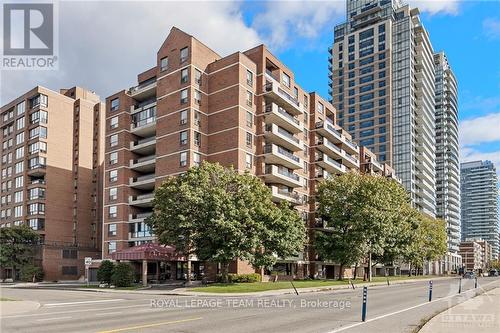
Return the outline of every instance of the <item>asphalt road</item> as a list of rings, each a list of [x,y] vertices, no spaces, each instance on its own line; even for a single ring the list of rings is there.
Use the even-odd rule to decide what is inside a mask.
[[[319,333],[351,332],[414,332],[421,321],[473,296],[479,290],[500,287],[500,278],[479,278],[479,288],[474,290],[474,280],[462,280],[462,294],[458,294],[458,279],[446,279],[436,280],[433,285],[433,302],[428,302],[428,281],[423,281],[399,285],[368,287],[367,321],[361,322],[362,288],[358,287],[354,290],[344,290],[264,297],[196,297],[123,293],[108,293],[38,289],[1,288],[2,297],[38,301],[41,305],[39,309],[25,313],[1,316],[1,333],[18,332],[176,332],[311,332]]]

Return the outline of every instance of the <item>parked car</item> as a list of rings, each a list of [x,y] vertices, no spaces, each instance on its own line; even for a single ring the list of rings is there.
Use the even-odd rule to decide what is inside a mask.
[[[473,272],[466,272],[463,276],[464,279],[472,279],[476,278],[476,274]]]
[[[495,269],[493,269],[489,271],[489,276],[499,276],[499,274],[497,270]]]

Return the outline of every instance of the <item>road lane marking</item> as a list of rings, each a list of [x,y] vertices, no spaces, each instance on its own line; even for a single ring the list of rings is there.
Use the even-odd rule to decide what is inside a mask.
[[[111,302],[122,301],[125,299],[107,299],[103,300],[87,301],[75,302],[57,303],[53,303],[43,304],[43,306],[48,306],[52,307],[61,306],[74,305],[87,304],[96,303]]]
[[[51,318],[37,319],[37,321],[48,321],[57,320],[66,319],[70,319],[73,317],[67,316],[63,317],[59,317]]]
[[[142,307],[149,306],[149,304],[141,304],[137,305],[123,306],[116,307],[100,308],[85,309],[68,311],[56,312],[39,313],[31,314],[18,315],[4,316],[0,316],[0,318],[5,319],[10,318],[29,317],[38,316],[42,316],[58,314],[78,313],[85,312],[100,311],[105,310],[124,309],[129,308]]]
[[[344,331],[364,324],[381,319],[397,314],[433,303],[445,300],[454,297],[462,295],[460,294],[449,295],[441,298],[436,299],[430,302],[426,302],[390,313],[384,314],[374,318],[368,319],[364,322],[360,322],[346,326],[338,328],[326,333],[335,333]],[[479,285],[478,288],[471,289],[461,292],[464,294],[469,292],[474,291],[483,287],[492,284],[498,281],[493,281],[483,285]]]
[[[120,314],[123,312],[119,311],[115,311],[117,312],[111,312],[99,313],[95,315],[97,316],[104,316],[109,315]]]
[[[202,317],[197,317],[199,318],[192,318],[173,321],[163,322],[158,323],[148,324],[137,326],[133,326],[104,331],[98,332],[101,333],[113,333],[127,331],[132,330],[136,330],[140,329],[153,327],[165,325],[180,323],[195,321],[203,319]]]

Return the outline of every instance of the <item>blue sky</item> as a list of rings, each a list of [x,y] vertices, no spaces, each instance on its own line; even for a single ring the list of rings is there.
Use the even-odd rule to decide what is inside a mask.
[[[308,91],[317,91],[326,98],[328,89],[327,68],[327,48],[331,43],[333,26],[345,20],[345,0],[331,1],[297,0],[286,1],[157,1],[153,2],[125,1],[59,1],[59,69],[55,71],[20,71],[0,72],[0,105],[4,104],[37,85],[43,85],[54,90],[77,85],[96,91],[103,98],[135,84],[137,74],[154,65],[156,61],[156,52],[172,26],[176,26],[195,36],[222,55],[244,50],[261,43],[267,44],[276,55],[295,72],[297,81]],[[424,24],[428,30],[435,50],[445,50],[459,82],[461,149],[462,160],[489,159],[497,165],[500,173],[500,1],[426,0],[408,0],[411,5],[420,8]],[[76,39],[73,31],[79,31]]]

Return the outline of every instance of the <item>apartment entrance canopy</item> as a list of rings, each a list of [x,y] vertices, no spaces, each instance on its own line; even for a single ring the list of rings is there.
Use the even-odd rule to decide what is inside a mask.
[[[112,253],[112,259],[117,260],[143,260],[166,261],[183,261],[185,260],[184,256],[181,256],[176,253],[175,247],[171,246],[167,246],[151,243],[147,243],[141,245],[132,247],[119,251]]]

